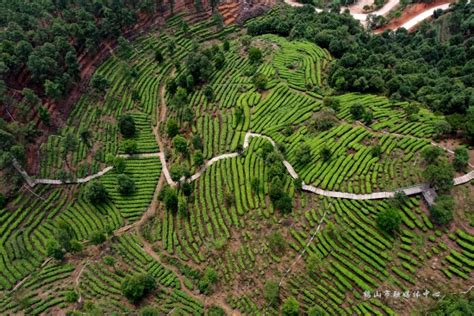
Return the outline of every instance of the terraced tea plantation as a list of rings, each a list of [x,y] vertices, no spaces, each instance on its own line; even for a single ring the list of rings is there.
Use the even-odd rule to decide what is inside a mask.
[[[337,93],[327,84],[327,75],[335,58],[331,52],[310,42],[268,34],[252,37],[246,34],[246,27],[220,26],[214,18],[188,24],[186,16],[177,14],[158,27],[117,48],[97,69],[93,77],[106,83],[103,87],[91,87],[74,106],[64,127],[41,144],[39,173],[32,178],[62,182],[23,187],[17,197],[0,210],[0,314],[61,315],[73,310],[79,315],[171,315],[386,315],[418,313],[448,294],[461,294],[472,286],[474,263],[474,228],[465,217],[469,210],[456,210],[452,222],[440,225],[422,194],[408,194],[402,190],[426,183],[427,152],[433,150],[437,127],[446,120],[418,104],[415,115],[408,110],[414,105],[373,94]],[[471,172],[470,178],[454,188],[452,195],[472,196],[472,172],[469,166],[455,177]],[[396,226],[386,231],[382,217],[389,209],[395,213],[389,220]],[[452,161],[452,154],[441,149],[437,159]],[[382,191],[390,198],[366,198]],[[307,187],[321,189],[323,194],[315,194]],[[330,197],[337,191],[341,198]]]

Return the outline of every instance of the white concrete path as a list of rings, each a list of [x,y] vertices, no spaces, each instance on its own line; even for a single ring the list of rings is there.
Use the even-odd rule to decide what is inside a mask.
[[[393,198],[397,192],[403,191],[407,196],[423,193],[424,191],[429,190],[429,186],[425,183],[419,184],[404,188],[392,191],[380,192],[376,192],[368,194],[357,194],[344,192],[325,190],[303,183],[301,188],[305,191],[320,195],[334,198],[338,198],[358,200],[372,200]],[[30,177],[16,161],[14,161],[14,166],[23,176],[28,184],[33,187],[37,184],[47,184],[56,185],[78,183],[85,183],[102,176],[114,168],[110,166],[95,174],[69,182],[64,183],[60,180],[50,179],[39,179],[35,180]],[[179,184],[171,178],[167,163],[163,153],[151,153],[131,155],[118,155],[124,158],[140,158],[159,157],[162,165],[162,172],[164,173],[167,183],[174,188]],[[204,166],[197,172],[188,179],[181,178],[181,181],[186,181],[191,182],[199,179],[205,170],[218,161],[225,159],[238,157],[241,154],[236,152],[234,153],[229,153],[217,156],[205,162]],[[243,146],[244,150],[248,148],[250,143],[250,139],[255,137],[264,138],[272,144],[276,149],[276,144],[273,139],[265,135],[249,132],[246,133]],[[474,169],[468,173],[462,176],[453,179],[453,185],[460,185],[469,182],[474,179]],[[297,179],[299,176],[293,167],[288,161],[284,160],[283,163],[287,171],[293,179]]]
[[[362,13],[357,13],[358,10],[354,9],[350,6],[342,7],[341,12],[342,14],[345,10],[349,10],[354,19],[359,20],[366,27],[367,17],[370,15],[381,16],[385,16],[392,10],[399,5],[400,0],[389,0],[383,7],[378,10],[370,12],[366,14]],[[440,9],[445,10],[449,8],[450,3],[446,3],[427,10],[414,17],[397,28],[404,28],[408,30],[412,28],[424,20],[430,18],[435,10]],[[291,6],[296,7],[301,7],[304,5],[294,0],[284,0],[285,3]],[[319,13],[324,11],[315,7],[315,11]]]
[[[449,8],[450,4],[451,3],[447,3],[428,9],[425,11],[414,17],[400,26],[399,28],[404,28],[408,30],[411,29],[419,23],[426,19],[431,18],[434,12],[435,11],[439,9],[446,10]]]

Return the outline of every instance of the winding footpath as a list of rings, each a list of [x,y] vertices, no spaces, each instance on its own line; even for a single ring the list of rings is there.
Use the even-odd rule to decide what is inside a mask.
[[[397,192],[404,192],[407,196],[419,194],[426,192],[430,189],[429,185],[425,183],[418,184],[392,191],[376,192],[368,194],[357,194],[345,192],[325,190],[302,182],[302,190],[327,197],[348,199],[357,200],[372,200],[393,198]],[[52,185],[71,184],[75,183],[80,184],[85,183],[102,176],[114,168],[110,166],[95,174],[69,182],[64,182],[60,180],[48,179],[33,179],[15,162],[15,166],[25,179],[27,183],[31,186],[38,184],[48,184]],[[168,184],[174,188],[179,184],[171,178],[167,162],[163,152],[155,153],[129,155],[118,155],[124,158],[140,158],[159,157],[162,165],[162,172]],[[199,179],[204,171],[211,166],[221,160],[238,157],[241,153],[235,152],[217,156],[207,161],[202,168],[188,179],[181,178],[181,182],[186,181],[191,182]],[[251,132],[247,132],[244,139],[243,150],[248,149],[251,138],[263,138],[267,140],[276,148],[276,143],[270,137],[260,134]],[[453,185],[460,185],[469,182],[474,179],[474,169],[468,173],[453,179]],[[290,176],[294,179],[300,178],[299,177],[293,166],[285,159],[283,163]]]

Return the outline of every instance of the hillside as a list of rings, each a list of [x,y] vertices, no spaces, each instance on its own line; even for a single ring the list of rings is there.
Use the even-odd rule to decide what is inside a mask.
[[[45,89],[23,67],[4,73],[5,90],[2,107],[13,115],[0,122],[2,192],[0,200],[0,314],[51,315],[356,315],[443,315],[456,312],[464,316],[473,312],[472,284],[474,227],[474,156],[472,146],[474,118],[472,56],[472,4],[460,3],[437,19],[410,33],[403,30],[376,35],[368,32],[348,14],[316,12],[310,7],[294,8],[281,4],[262,14],[269,2],[250,10],[228,2],[215,7],[220,14],[196,10],[196,3],[183,3],[185,9],[148,19],[130,2],[114,1],[148,26],[130,35],[127,27],[97,40],[99,49],[84,60],[94,61],[90,71],[78,58],[77,81],[56,101],[43,94]],[[32,129],[40,110],[49,106],[69,108],[49,118],[51,123],[40,138]],[[14,40],[11,25],[2,31],[2,53]],[[68,22],[67,9],[59,7],[52,11]],[[71,68],[59,66],[53,76],[63,76]],[[19,103],[28,108],[24,117],[18,116]],[[71,43],[79,57],[82,46]],[[45,24],[45,29],[55,34],[54,26]],[[21,85],[22,95],[13,93]]]

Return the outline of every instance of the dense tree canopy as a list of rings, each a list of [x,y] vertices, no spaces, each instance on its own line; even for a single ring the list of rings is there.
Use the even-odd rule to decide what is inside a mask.
[[[248,29],[250,35],[273,33],[294,38],[303,38],[314,42],[320,46],[329,50],[338,60],[330,67],[329,84],[339,92],[350,91],[381,93],[396,99],[415,100],[430,107],[433,111],[447,114],[466,113],[474,101],[474,50],[472,36],[474,28],[471,17],[473,4],[467,4],[464,0],[454,5],[451,13],[441,17],[446,23],[446,27],[441,28],[435,23],[422,25],[417,31],[410,33],[403,29],[393,32],[387,31],[377,36],[366,31],[348,14],[339,14],[327,12],[315,14],[312,7],[280,9],[277,13],[249,22]],[[463,129],[465,134],[474,135],[474,128],[465,115],[456,118],[456,129]]]

